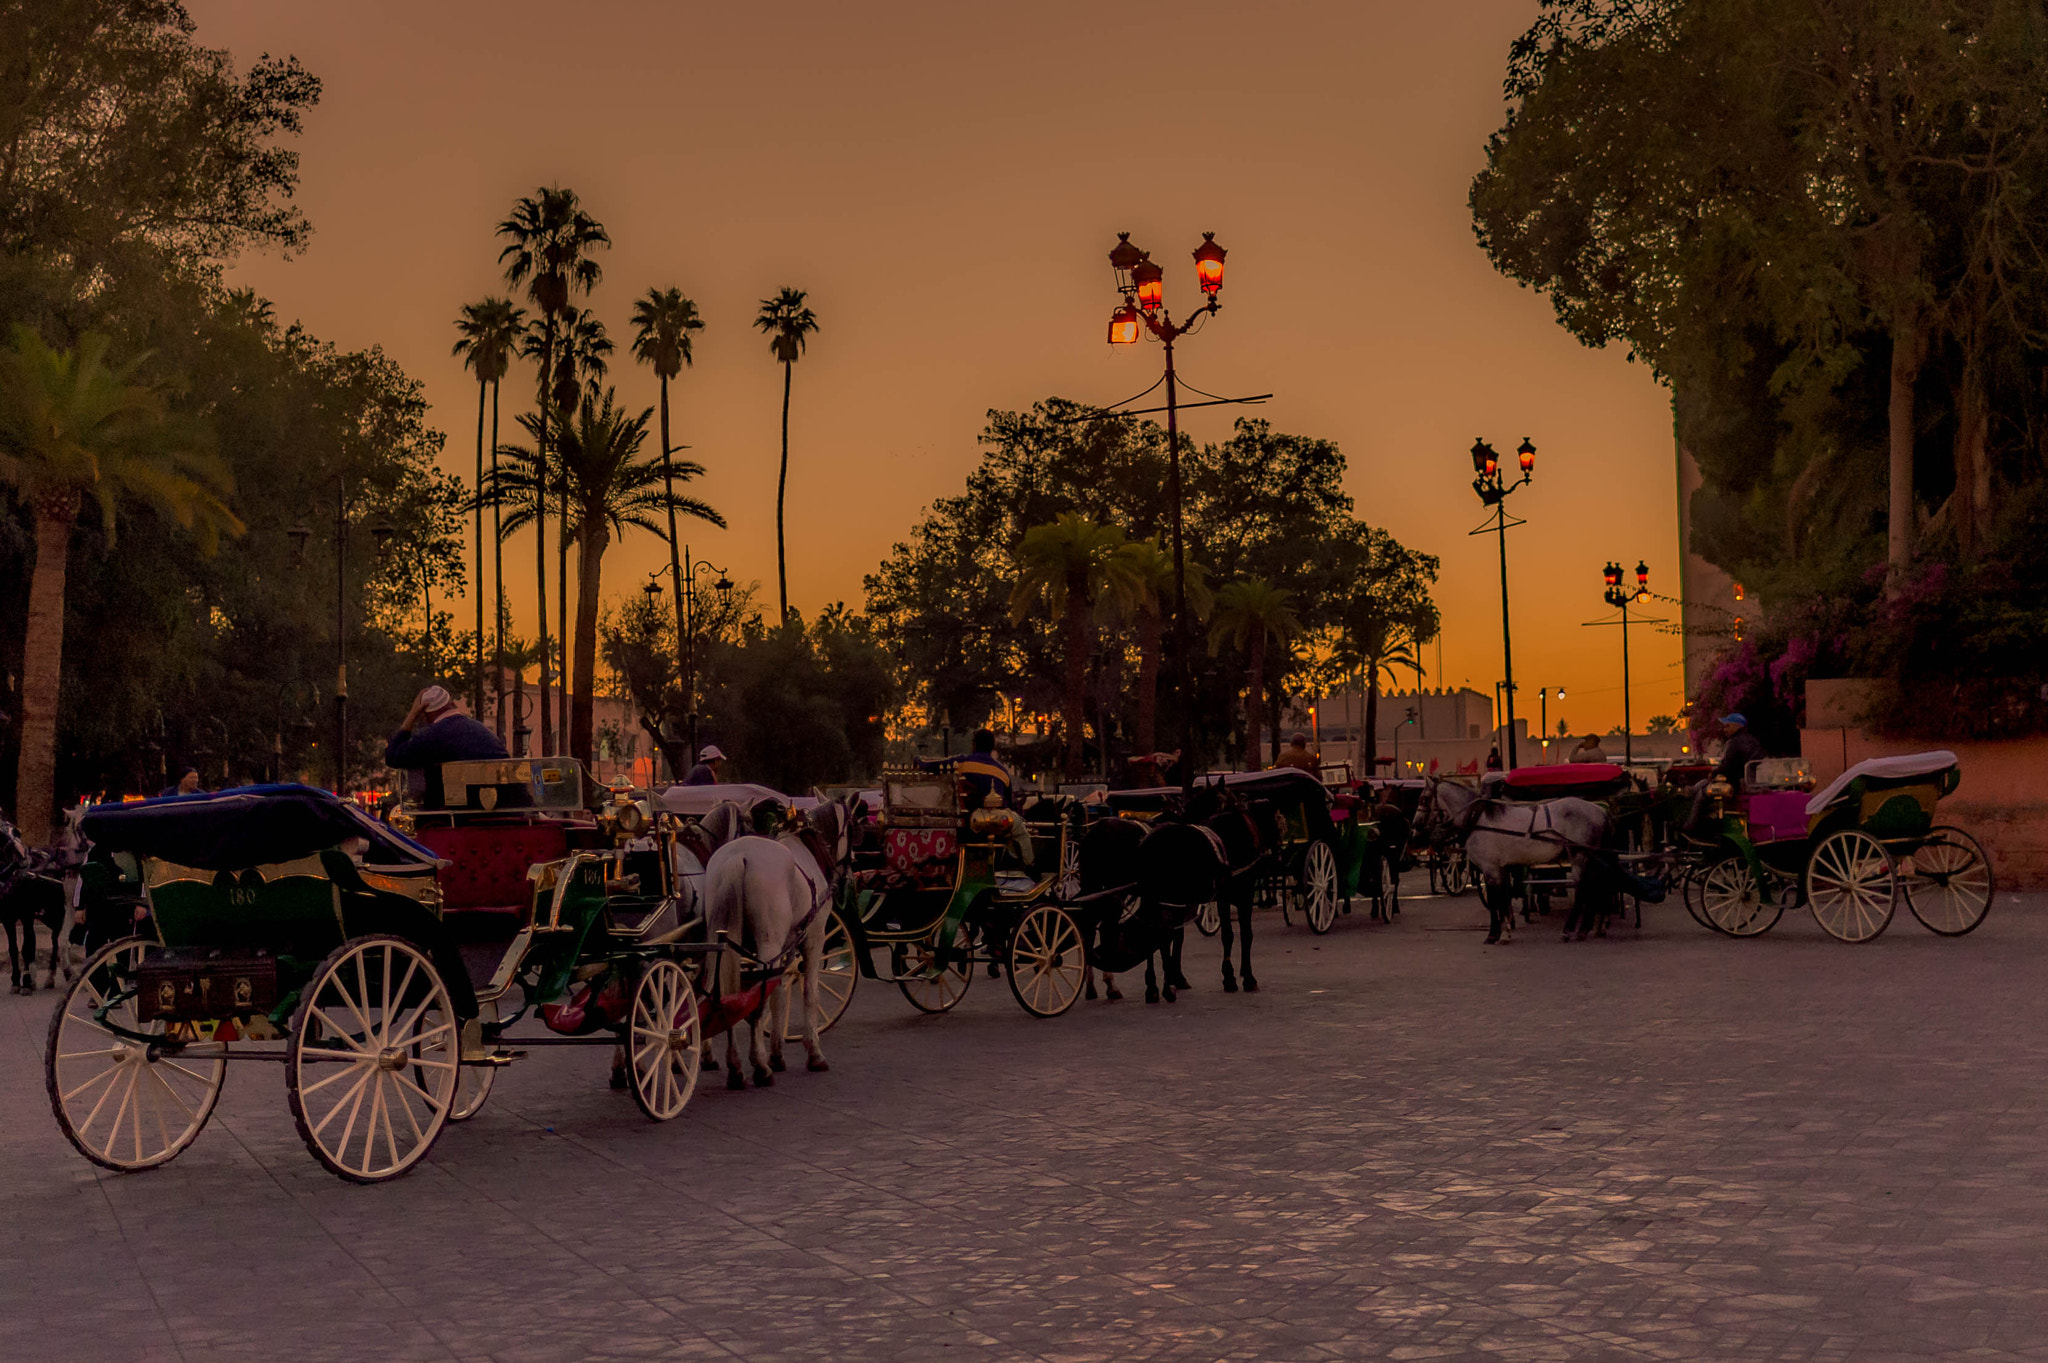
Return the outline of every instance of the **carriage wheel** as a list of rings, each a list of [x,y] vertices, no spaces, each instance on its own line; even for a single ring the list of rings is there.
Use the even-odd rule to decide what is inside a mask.
[[[1859,943],[1875,940],[1891,922],[1899,895],[1899,882],[1893,857],[1880,841],[1862,829],[1841,829],[1822,840],[1813,850],[1804,872],[1805,895],[1818,923],[1828,934],[1844,942]]]
[[[1039,1018],[1055,1017],[1069,1010],[1082,992],[1087,962],[1081,933],[1070,913],[1059,905],[1041,904],[1028,911],[1011,937],[1009,980],[1011,991],[1024,1010]]]
[[[1219,932],[1221,924],[1221,910],[1217,901],[1209,900],[1197,906],[1194,922],[1199,933],[1205,937],[1213,937]]]
[[[313,1156],[333,1174],[353,1182],[378,1182],[401,1175],[422,1159],[441,1133],[456,1097],[459,1044],[458,1026],[446,987],[425,952],[405,938],[381,934],[350,939],[325,959],[302,994],[285,1058],[288,1098],[298,1130]]]
[[[1336,918],[1338,877],[1334,853],[1326,841],[1311,842],[1304,855],[1300,877],[1300,891],[1306,919],[1312,932],[1318,935],[1328,933]]]
[[[448,1121],[457,1123],[469,1120],[482,1110],[493,1088],[498,1065],[461,1065],[457,1072],[455,1097],[449,1108]],[[484,1023],[495,1023],[498,1016],[498,1003],[494,1000],[480,1004],[480,1017],[464,1026],[464,1035],[475,1027],[481,1047],[481,1028]]]
[[[821,948],[817,995],[820,1013],[818,1031],[820,1035],[830,1030],[848,1009],[860,977],[859,965],[852,937],[837,909],[829,911],[827,928]],[[792,1000],[791,1019],[786,1028],[784,1042],[802,1041],[802,1027],[796,1011],[802,1006],[800,995]],[[800,986],[799,962],[793,964],[784,988],[796,988]]]
[[[1453,846],[1446,851],[1441,867],[1442,892],[1449,897],[1461,897],[1471,886],[1470,867],[1462,846]]]
[[[642,971],[633,992],[627,1041],[630,1087],[636,1104],[650,1120],[665,1121],[680,1115],[693,1094],[700,1068],[701,1032],[696,995],[681,965],[670,959],[656,959]]]
[[[927,974],[936,959],[932,942],[924,941],[897,948],[893,964],[899,989],[912,1006],[925,1013],[944,1013],[951,1010],[966,993],[973,980],[973,960],[967,953],[955,953],[935,976]]]
[[[1912,914],[1929,930],[1941,935],[1961,936],[1975,929],[1988,914],[1995,892],[1995,878],[1982,847],[1972,836],[1952,826],[1936,826],[1909,859],[1910,870],[1903,868],[1903,888]]]
[[[110,999],[121,1000],[107,1009],[106,1021],[128,1032],[165,1035],[171,1026],[160,1020],[142,1024],[132,995],[134,972],[151,944],[133,937],[101,948],[72,982],[50,1022],[46,1052],[46,1087],[59,1128],[81,1154],[99,1166],[124,1172],[152,1168],[169,1161],[193,1142],[218,1102],[226,1070],[226,1045],[205,1042],[168,1055],[155,1046],[117,1035],[93,1016]]]
[[[1737,938],[1758,936],[1772,928],[1782,915],[1782,903],[1757,882],[1747,858],[1737,852],[1719,858],[1689,880],[1686,891],[1687,908],[1696,919],[1713,930]]]

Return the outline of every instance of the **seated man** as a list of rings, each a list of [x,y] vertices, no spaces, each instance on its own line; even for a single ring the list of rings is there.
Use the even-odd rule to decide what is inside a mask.
[[[1726,779],[1735,793],[1743,793],[1749,764],[1768,755],[1761,741],[1748,729],[1746,717],[1738,712],[1722,717],[1720,724],[1731,731],[1720,759],[1713,771],[1699,783],[1685,831],[1694,834],[1702,832],[1711,786],[1716,778]]]
[[[722,783],[724,770],[727,760],[726,756],[719,747],[714,744],[705,746],[701,751],[697,762],[683,779],[682,784],[688,786],[713,785]]]
[[[390,737],[385,754],[386,766],[407,772],[408,791],[423,809],[445,808],[440,768],[443,762],[508,758],[506,749],[489,728],[467,715],[444,687],[432,685],[419,692],[400,729]]]
[[[959,780],[966,810],[970,812],[982,808],[988,794],[995,793],[1003,806],[1014,808],[1011,772],[995,753],[995,736],[991,730],[982,728],[974,731],[971,740],[972,752],[954,759],[953,770]]]
[[[1303,732],[1296,732],[1292,736],[1289,746],[1282,751],[1273,764],[1272,769],[1292,768],[1319,775],[1320,768],[1318,760],[1308,749],[1309,736]]]

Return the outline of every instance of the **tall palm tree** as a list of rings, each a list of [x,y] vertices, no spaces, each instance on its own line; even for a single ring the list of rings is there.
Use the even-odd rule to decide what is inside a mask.
[[[1414,673],[1418,686],[1422,670],[1419,643],[1412,625],[1370,612],[1358,619],[1344,622],[1342,651],[1362,683],[1368,774],[1377,774],[1377,714],[1382,682],[1396,682],[1401,669]]]
[[[571,306],[559,315],[555,348],[555,374],[550,394],[558,430],[566,430],[583,398],[596,396],[608,371],[609,357],[615,349],[602,322],[590,310]],[[567,590],[569,545],[574,536],[569,488],[560,458],[556,459],[558,524],[557,531],[557,606],[562,628],[558,649],[559,674],[563,680],[556,733],[568,735],[572,710],[569,611]]]
[[[1010,601],[1010,619],[1020,623],[1040,605],[1062,623],[1063,683],[1063,726],[1065,734],[1065,767],[1068,780],[1079,780],[1085,764],[1083,736],[1086,666],[1090,643],[1090,608],[1117,565],[1116,552],[1126,539],[1121,529],[1102,525],[1070,512],[1051,523],[1033,527],[1024,534],[1016,554],[1019,576]]]
[[[525,287],[538,312],[536,345],[521,350],[537,360],[537,404],[541,421],[535,444],[542,463],[546,464],[551,413],[549,399],[554,376],[553,354],[558,315],[569,310],[574,292],[588,293],[601,280],[602,272],[593,252],[611,244],[606,230],[583,209],[575,192],[556,186],[543,188],[517,201],[510,216],[498,225],[497,234],[508,240],[498,256],[508,284]],[[538,638],[546,640],[545,518],[535,520],[541,573]],[[544,654],[540,666],[542,748],[553,747],[552,720],[546,701],[550,682],[548,657]]]
[[[203,551],[211,553],[222,530],[238,535],[244,526],[230,511],[231,476],[206,448],[203,432],[170,416],[157,389],[136,379],[147,355],[111,364],[107,337],[88,333],[73,350],[55,351],[31,328],[16,326],[10,349],[0,353],[0,483],[11,487],[31,511],[36,546],[23,649],[22,708],[16,799],[19,827],[32,845],[50,843],[55,809],[55,753],[70,535],[86,497],[93,498],[110,545],[124,504],[144,502],[197,534]]]
[[[781,453],[776,515],[780,617],[786,620],[789,612],[785,552],[784,517],[788,462],[788,428],[793,365],[804,354],[807,336],[818,331],[818,320],[806,304],[806,291],[783,287],[774,298],[762,300],[754,325],[769,336],[772,355],[785,367],[785,388],[782,412]]]
[[[490,449],[494,461],[499,440],[499,390],[524,330],[526,312],[507,298],[488,296],[480,302],[463,306],[456,323],[459,336],[452,353],[460,357],[479,380],[479,412],[477,430],[475,526],[477,561],[475,583],[476,625],[474,709],[481,716],[484,702],[484,573],[483,490],[485,482],[484,416],[486,392],[490,398]],[[504,615],[502,525],[494,524],[495,643],[502,646]],[[496,726],[501,743],[505,736],[505,721],[501,706]]]
[[[1257,575],[1227,584],[1217,592],[1211,620],[1210,645],[1213,653],[1226,643],[1245,652],[1247,666],[1246,737],[1245,758],[1246,770],[1258,770],[1264,766],[1261,732],[1263,725],[1265,666],[1269,642],[1284,645],[1301,630],[1292,605],[1292,593]]]
[[[651,289],[635,306],[632,321],[635,333],[632,348],[635,358],[653,369],[659,381],[659,432],[666,491],[673,496],[673,478],[669,468],[672,450],[669,395],[669,384],[692,359],[692,333],[704,327],[696,305],[673,286],[665,290]],[[685,638],[685,587],[682,579],[678,534],[672,507],[668,519],[668,543],[679,652],[688,653]],[[692,694],[691,678],[684,677],[685,695]]]
[[[1158,676],[1161,664],[1164,622],[1174,600],[1173,556],[1154,539],[1127,540],[1117,548],[1105,578],[1103,602],[1119,616],[1135,622],[1139,651],[1138,687],[1133,737],[1137,751],[1148,754],[1156,750]],[[1206,570],[1198,562],[1185,562],[1185,585],[1188,611],[1198,619],[1206,617],[1213,603],[1206,584]]]
[[[518,721],[524,705],[525,685],[525,670],[541,662],[548,651],[544,641],[523,641],[512,635],[502,635],[499,647],[499,667],[512,673],[513,702],[510,708],[513,722],[507,750],[515,756],[526,756],[519,741]],[[505,709],[501,701],[501,712]]]
[[[592,755],[594,683],[602,559],[615,535],[635,526],[658,535],[664,530],[654,515],[680,513],[723,527],[723,518],[703,501],[674,494],[672,481],[691,481],[703,472],[702,466],[689,460],[670,464],[640,457],[653,409],[630,415],[617,409],[614,390],[606,389],[598,398],[585,394],[573,422],[564,422],[559,430],[559,449],[572,515],[571,530],[579,545],[577,610],[574,634],[574,700],[569,729],[571,755],[588,762]]]

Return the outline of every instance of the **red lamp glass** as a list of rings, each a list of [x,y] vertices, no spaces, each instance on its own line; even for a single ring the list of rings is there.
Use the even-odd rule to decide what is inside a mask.
[[[1148,314],[1158,309],[1163,303],[1163,268],[1151,261],[1148,255],[1133,267],[1131,273],[1138,306]]]
[[[1532,473],[1535,460],[1536,448],[1526,436],[1517,451],[1519,461],[1522,472],[1526,476]]]
[[[1622,569],[1618,563],[1610,561],[1603,569],[1603,578],[1605,585],[1609,588],[1617,587],[1620,583],[1622,576]]]
[[[1200,287],[1203,293],[1212,298],[1220,291],[1223,279],[1226,250],[1215,243],[1214,234],[1205,232],[1203,243],[1193,253]]]
[[[1484,440],[1476,440],[1470,451],[1475,471],[1480,477],[1493,477],[1498,469],[1498,455]]]
[[[1639,589],[1647,590],[1649,571],[1645,561],[1640,560],[1636,566],[1635,571]]]
[[[1109,324],[1108,341],[1111,345],[1135,343],[1138,339],[1139,317],[1137,308],[1126,302],[1114,310]]]

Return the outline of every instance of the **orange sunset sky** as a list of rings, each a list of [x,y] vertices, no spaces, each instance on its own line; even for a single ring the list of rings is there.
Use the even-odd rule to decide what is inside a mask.
[[[449,351],[459,305],[503,288],[492,230],[516,197],[548,182],[574,187],[615,240],[592,303],[621,346],[612,373],[625,401],[652,404],[655,380],[625,354],[631,303],[650,286],[680,285],[709,323],[673,396],[677,439],[710,469],[698,488],[732,527],[690,533],[692,550],[774,595],[773,517],[781,374],[751,322],[758,301],[784,284],[807,289],[822,326],[795,372],[789,518],[792,605],[861,600],[861,578],[973,464],[986,412],[1054,395],[1111,403],[1158,376],[1158,347],[1103,344],[1114,293],[1105,255],[1121,229],[1169,264],[1168,305],[1184,311],[1197,298],[1187,254],[1210,229],[1230,251],[1223,312],[1181,350],[1184,377],[1213,393],[1276,393],[1257,413],[1281,429],[1338,440],[1360,514],[1442,559],[1443,681],[1489,691],[1501,668],[1497,566],[1464,453],[1477,434],[1508,451],[1526,434],[1540,447],[1536,483],[1511,502],[1532,524],[1509,537],[1517,672],[1532,727],[1539,685],[1573,692],[1549,717],[1605,729],[1622,715],[1618,631],[1580,627],[1602,616],[1600,565],[1647,558],[1654,587],[1676,594],[1676,493],[1667,395],[1618,351],[1588,352],[1554,323],[1548,302],[1495,274],[1473,240],[1465,193],[1501,114],[1506,47],[1536,12],[1533,0],[1302,0],[1284,3],[733,3],[189,0],[202,39],[247,63],[263,52],[297,54],[326,84],[303,139],[302,203],[316,230],[302,257],[249,256],[233,272],[323,339],[351,348],[379,344],[425,384],[455,472],[472,468],[476,390]],[[1681,703],[1679,641],[1632,630],[1635,724]],[[639,535],[606,558],[608,595],[634,590],[666,551]],[[1231,408],[1189,413],[1190,439],[1227,434]],[[531,632],[531,587],[508,573],[522,632]]]

